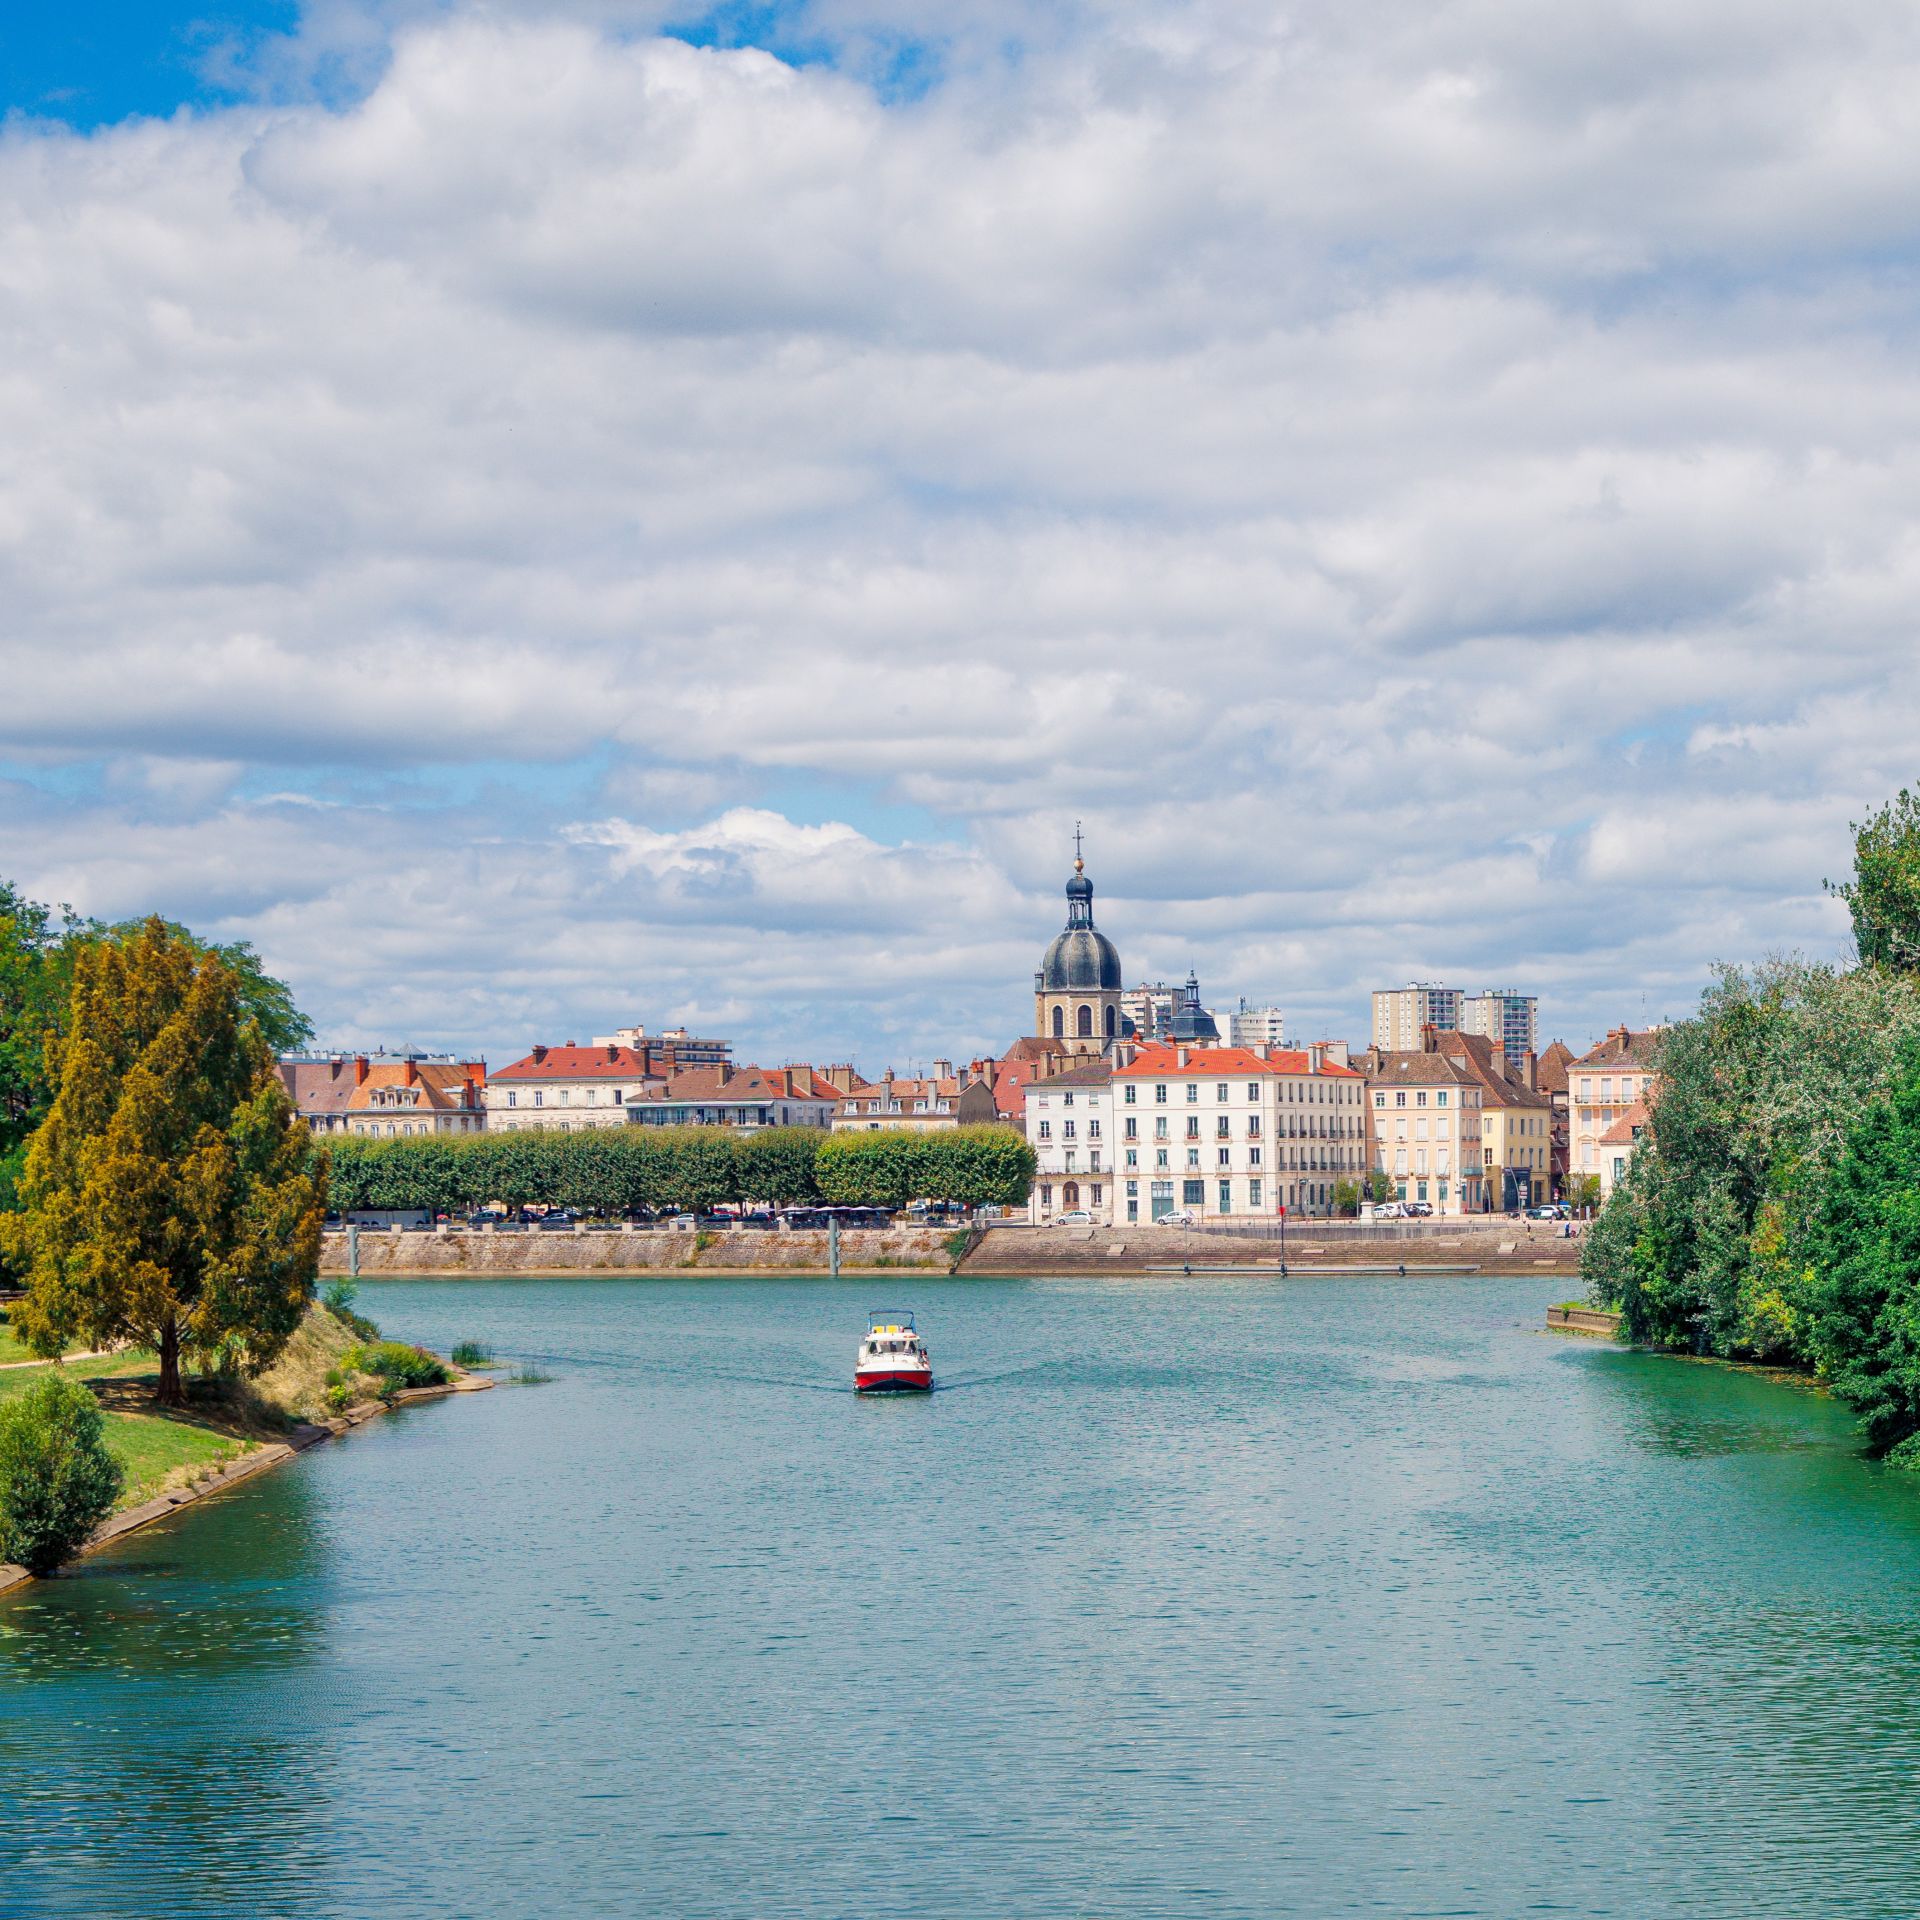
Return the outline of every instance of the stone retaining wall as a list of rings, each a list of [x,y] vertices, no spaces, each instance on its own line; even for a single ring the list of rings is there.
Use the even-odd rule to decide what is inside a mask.
[[[1283,1244],[1276,1235],[1214,1227],[1038,1227],[998,1223],[986,1229],[964,1264],[966,1272],[1031,1273],[1107,1271],[1124,1273],[1177,1263],[1194,1267],[1279,1265]],[[1284,1242],[1286,1263],[1320,1272],[1345,1266],[1378,1268],[1382,1263],[1404,1262],[1408,1266],[1473,1266],[1483,1273],[1565,1275],[1577,1273],[1580,1243],[1550,1230],[1549,1224],[1501,1220],[1423,1223],[1403,1235],[1320,1222],[1290,1223]]]
[[[635,1272],[680,1270],[828,1272],[829,1236],[824,1232],[747,1231],[701,1235],[678,1231],[401,1232],[362,1228],[357,1236],[360,1274],[394,1273]],[[948,1244],[952,1229],[901,1228],[882,1230],[848,1230],[840,1234],[840,1263],[844,1270],[897,1267],[946,1272],[951,1264]],[[320,1270],[329,1275],[349,1272],[348,1235],[343,1231],[324,1234]]]

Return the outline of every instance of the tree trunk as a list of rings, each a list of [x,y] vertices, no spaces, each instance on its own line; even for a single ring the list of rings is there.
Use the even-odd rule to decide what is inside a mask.
[[[179,1336],[176,1323],[170,1317],[163,1323],[160,1346],[160,1372],[157,1398],[162,1405],[180,1406],[184,1401],[179,1362]]]

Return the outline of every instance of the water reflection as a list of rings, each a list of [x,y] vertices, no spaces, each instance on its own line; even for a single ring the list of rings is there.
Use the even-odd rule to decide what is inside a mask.
[[[0,1910],[11,1916],[259,1913],[262,1884],[273,1886],[273,1911],[296,1919],[329,1912],[330,1850],[317,1826],[331,1717],[314,1711],[327,1690],[314,1684],[324,1649],[324,1617],[313,1604],[322,1577],[310,1479],[295,1464],[0,1603]]]

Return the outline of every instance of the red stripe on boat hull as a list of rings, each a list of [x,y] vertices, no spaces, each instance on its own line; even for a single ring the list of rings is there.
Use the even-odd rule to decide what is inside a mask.
[[[880,1372],[856,1372],[856,1390],[861,1392],[892,1391],[923,1392],[931,1390],[932,1376],[930,1371],[889,1371]]]

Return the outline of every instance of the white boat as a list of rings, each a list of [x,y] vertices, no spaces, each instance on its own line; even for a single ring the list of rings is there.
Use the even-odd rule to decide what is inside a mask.
[[[932,1383],[931,1357],[916,1329],[911,1312],[880,1310],[869,1316],[869,1328],[860,1345],[855,1380],[857,1392],[930,1392]]]

